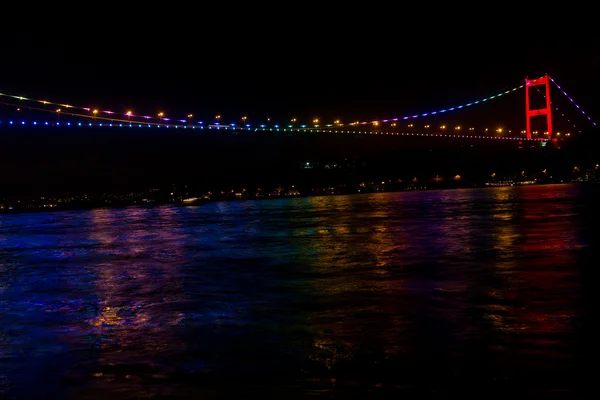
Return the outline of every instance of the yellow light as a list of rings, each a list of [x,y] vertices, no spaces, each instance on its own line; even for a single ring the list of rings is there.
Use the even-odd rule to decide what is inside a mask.
[[[187,117],[187,118],[191,118],[194,116],[192,114],[188,114]]]
[[[159,118],[161,118],[165,115],[164,114],[163,112],[159,112],[158,115]]]
[[[313,118],[313,123],[318,123],[319,121],[319,119],[315,118],[314,120]]]
[[[56,112],[61,112],[61,109],[57,109]]]
[[[221,115],[218,115],[214,118],[216,119],[220,119],[221,117]]]
[[[335,120],[334,122],[335,124],[339,124],[340,122],[340,120]]]
[[[126,115],[129,116],[133,115],[132,114],[132,112],[131,111],[127,111]]]

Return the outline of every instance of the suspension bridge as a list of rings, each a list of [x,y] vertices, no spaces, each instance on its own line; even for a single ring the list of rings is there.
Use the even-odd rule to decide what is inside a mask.
[[[556,129],[556,117],[562,117],[563,136],[571,136],[573,132],[581,132],[581,127],[574,123],[574,117],[569,117],[569,111],[561,110],[551,99],[551,86],[572,105],[571,115],[575,109],[585,123],[596,126],[595,122],[553,78],[547,75],[533,79],[526,78],[522,83],[506,90],[456,106],[408,115],[370,120],[343,122],[338,119],[323,122],[318,118],[303,123],[294,117],[278,122],[266,117],[261,118],[253,117],[253,121],[262,119],[263,123],[251,124],[247,116],[243,116],[236,122],[226,122],[224,116],[216,115],[207,122],[196,119],[192,113],[182,113],[183,118],[170,118],[160,110],[154,116],[138,114],[130,110],[120,112],[98,107],[90,107],[55,101],[37,99],[25,96],[0,92],[0,106],[8,110],[8,116],[0,114],[0,128],[25,127],[48,127],[75,128],[79,127],[110,128],[142,128],[181,129],[248,132],[252,131],[337,133],[342,134],[414,136],[437,138],[458,138],[529,141],[550,141],[559,139],[562,133]],[[480,107],[503,98],[513,97],[511,101],[518,101],[515,93],[525,90],[525,127],[521,129],[508,129],[500,127],[488,128],[478,128],[456,124],[452,125],[444,123],[442,118],[465,109]],[[532,118],[539,116],[545,117],[545,130],[532,130]],[[532,109],[533,97],[536,93],[540,99],[544,99],[544,107]],[[435,118],[435,124],[428,122]]]

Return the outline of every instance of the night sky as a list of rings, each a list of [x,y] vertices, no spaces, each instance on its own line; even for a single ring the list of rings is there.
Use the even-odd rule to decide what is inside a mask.
[[[218,114],[237,123],[243,114],[255,123],[268,117],[297,118],[308,123],[315,117],[332,121],[337,118],[366,120],[399,116],[449,107],[481,98],[518,85],[526,76],[535,77],[549,72],[591,116],[600,115],[594,97],[600,88],[596,75],[600,68],[600,51],[598,35],[574,34],[556,21],[549,32],[543,33],[543,21],[533,20],[531,25],[520,25],[524,19],[508,12],[506,17],[488,14],[485,18],[463,13],[457,18],[440,9],[436,14],[413,8],[402,12],[369,7],[358,9],[291,4],[250,8],[233,4],[219,7],[161,5],[157,10],[93,7],[66,14],[52,7],[30,21],[8,21],[9,27],[1,37],[0,91],[72,104],[153,115],[161,111],[174,118],[191,113],[206,121]],[[484,118],[505,108],[516,119],[523,120],[524,97],[520,92],[494,109],[482,107],[474,118]],[[561,15],[571,25],[578,21]]]
[[[184,119],[190,113],[207,124],[220,114],[222,123],[240,123],[243,115],[255,126],[266,122],[286,124],[296,117],[299,125],[320,118],[320,124],[394,118],[457,106],[519,86],[525,78],[551,74],[593,119],[600,114],[595,97],[600,91],[600,40],[597,33],[583,32],[589,25],[582,18],[594,15],[590,10],[536,10],[528,15],[525,10],[492,9],[458,10],[454,4],[443,10],[436,4],[373,5],[288,3],[277,5],[222,3],[146,4],[145,8],[121,4],[116,8],[104,3],[72,7],[53,4],[27,4],[19,11],[13,3],[3,8],[3,33],[0,37],[0,92],[83,107],[155,116],[160,112],[173,119]],[[287,164],[309,157],[359,157],[365,147],[360,140],[314,137],[308,142],[287,141],[266,135],[223,136],[222,142],[207,143],[204,135],[185,138],[162,131],[143,132],[105,131],[82,134],[77,131],[25,131],[0,129],[3,144],[0,150],[0,169],[11,172],[0,175],[0,186],[10,192],[15,185],[28,190],[38,184],[43,191],[54,186],[69,189],[78,184],[95,186],[120,182],[127,188],[134,182],[154,183],[181,180],[200,182],[215,179],[228,185],[244,171],[256,178],[285,178]],[[465,125],[525,129],[523,90],[483,104],[440,116],[430,127]],[[582,130],[591,126],[556,89],[552,98]],[[390,152],[390,145],[374,139],[372,151]],[[0,104],[0,120],[15,109]],[[415,129],[422,129],[430,120],[417,119]],[[555,115],[555,132],[566,121]],[[262,171],[248,169],[259,164]],[[58,118],[49,111],[48,119]]]

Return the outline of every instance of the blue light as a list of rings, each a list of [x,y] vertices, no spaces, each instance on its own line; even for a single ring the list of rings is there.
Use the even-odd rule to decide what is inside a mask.
[[[35,121],[34,120],[33,125],[37,125],[37,122]]]
[[[113,126],[111,122],[109,125],[111,128]]]
[[[139,123],[138,127],[142,127],[141,123],[140,125]],[[149,126],[150,126],[150,125],[149,124]]]
[[[119,127],[122,127],[123,126],[121,122],[119,125]]]
[[[22,121],[22,125],[25,125],[25,121]]]
[[[265,128],[265,125],[260,125],[261,128]]]
[[[275,128],[279,128],[279,125],[274,125]]]
[[[57,122],[56,125],[59,126],[60,124],[60,122]]]
[[[89,123],[89,126],[92,126],[92,123]]]
[[[45,121],[45,125],[48,125],[50,123],[46,122]]]
[[[72,124],[69,122],[66,124],[69,126]]]
[[[14,121],[9,121],[9,125],[10,123],[12,126],[13,122]]]
[[[82,125],[80,121],[78,124],[78,126],[81,126]]]
[[[132,127],[132,124],[129,124],[129,127]]]

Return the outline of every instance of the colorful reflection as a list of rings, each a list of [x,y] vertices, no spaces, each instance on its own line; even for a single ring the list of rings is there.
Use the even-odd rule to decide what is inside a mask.
[[[454,374],[460,374],[476,366],[464,364],[464,354],[476,351],[472,346],[485,346],[487,352],[503,352],[512,347],[523,362],[534,362],[525,355],[530,351],[556,359],[573,338],[573,327],[570,321],[577,309],[574,302],[578,295],[574,253],[579,241],[571,202],[565,200],[567,194],[547,194],[554,187],[510,188],[501,187],[493,189],[310,198],[309,218],[295,219],[292,225],[306,263],[317,276],[309,283],[322,306],[320,312],[311,313],[307,321],[314,333],[312,360],[322,365],[333,378],[346,366],[361,358],[384,360],[406,368],[406,362],[427,369],[421,360],[428,357],[437,358],[439,365],[433,369],[454,365]],[[483,369],[495,361],[482,353],[477,359]]]
[[[119,371],[124,369],[122,365],[157,365],[170,354],[183,350],[183,344],[178,340],[176,328],[182,323],[185,298],[182,288],[181,267],[186,261],[185,245],[187,237],[179,220],[180,216],[173,207],[140,208],[92,210],[88,233],[88,238],[95,242],[95,263],[86,267],[95,274],[94,290],[98,303],[98,314],[89,321],[92,336],[98,337],[99,352],[93,374],[101,381],[108,382],[124,378]],[[130,381],[137,379],[130,371]],[[147,373],[148,368],[144,368],[143,374]]]
[[[390,193],[206,204],[196,207],[149,207],[11,216],[0,220],[0,289],[0,387],[19,388],[22,398],[60,397],[66,389],[70,398],[169,397],[190,398],[235,392],[235,397],[284,389],[299,394],[327,392],[345,397],[420,386],[438,393],[453,384],[461,388],[486,387],[502,376],[501,386],[514,386],[514,374],[530,377],[539,371],[540,381],[524,385],[564,390],[561,375],[573,364],[582,244],[586,233],[580,228],[581,202],[572,185],[560,186]]]
[[[576,268],[578,252],[582,247],[578,233],[581,228],[576,218],[575,203],[571,198],[572,185],[553,185],[522,188],[509,188],[497,189],[498,209],[493,235],[497,242],[498,256],[495,261],[498,276],[502,278],[502,283],[490,293],[496,300],[494,307],[486,315],[498,330],[515,334],[513,346],[519,345],[527,347],[534,353],[550,355],[559,346],[565,346],[565,341],[574,340],[574,321],[579,311],[579,300],[581,289],[580,271]],[[510,198],[513,202],[512,206],[508,202]],[[511,206],[513,211],[506,210]]]

